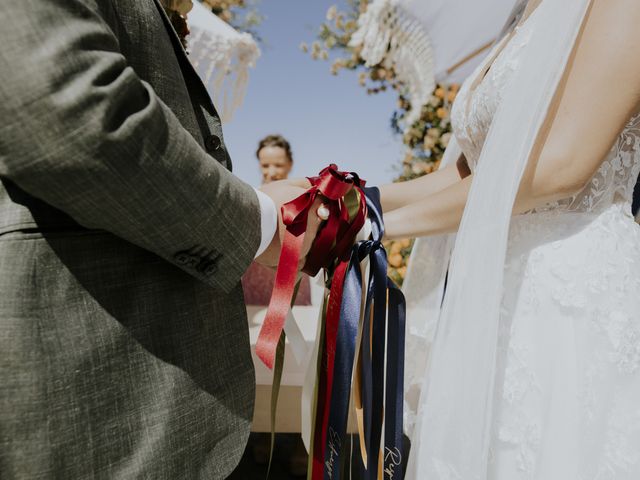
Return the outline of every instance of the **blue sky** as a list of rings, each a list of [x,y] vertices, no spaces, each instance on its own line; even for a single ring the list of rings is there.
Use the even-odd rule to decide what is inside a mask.
[[[259,139],[270,133],[281,133],[291,142],[295,160],[293,176],[312,176],[329,163],[337,163],[341,169],[358,171],[371,185],[391,181],[395,176],[403,151],[401,139],[392,135],[388,123],[397,98],[392,91],[370,96],[358,84],[356,73],[343,71],[337,76],[330,75],[330,62],[313,60],[299,48],[301,42],[311,43],[328,9],[335,1],[263,0],[257,5],[266,18],[259,28],[259,32],[266,42],[261,46],[262,54],[251,73],[245,102],[236,113],[232,121],[224,126],[225,142],[231,153],[236,175],[253,185],[258,185],[260,181],[255,151]]]

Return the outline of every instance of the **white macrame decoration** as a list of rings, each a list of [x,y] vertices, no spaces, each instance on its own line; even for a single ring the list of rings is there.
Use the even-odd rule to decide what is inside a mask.
[[[408,127],[419,118],[422,106],[428,103],[437,82],[461,82],[469,75],[486,54],[486,48],[496,38],[516,0],[428,0],[373,0],[358,21],[358,29],[354,34],[349,45],[361,48],[361,56],[369,67],[380,64],[393,67],[399,80],[405,85],[411,106],[403,123]]]
[[[235,111],[242,104],[248,83],[249,69],[254,66],[261,53],[256,41],[250,34],[238,31],[219,18],[197,0],[188,16],[189,28],[191,32],[187,39],[190,60],[210,93],[223,121],[227,122],[231,120]]]
[[[349,45],[362,48],[361,55],[368,67],[380,64],[393,67],[398,77],[406,86],[412,108],[405,119],[407,126],[419,118],[420,108],[415,107],[426,104],[435,87],[433,48],[425,28],[403,8],[397,0],[374,0],[368,7],[366,12],[359,17],[359,27],[353,36]]]

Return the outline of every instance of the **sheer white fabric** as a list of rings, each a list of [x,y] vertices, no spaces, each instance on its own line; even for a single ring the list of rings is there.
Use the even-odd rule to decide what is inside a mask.
[[[410,424],[412,403],[418,397],[418,413],[413,432],[407,479],[486,479],[591,480],[640,478],[640,337],[638,288],[640,284],[640,233],[630,214],[631,191],[640,166],[640,116],[631,119],[614,148],[586,188],[576,196],[511,219],[511,210],[519,182],[591,2],[579,1],[545,0],[516,32],[493,50],[500,53],[483,81],[477,80],[486,65],[478,68],[461,90],[452,115],[456,137],[474,171],[474,181],[453,252],[448,285],[427,368],[420,387],[408,373],[407,387]],[[416,302],[424,312],[437,308],[437,288],[428,289],[427,302],[416,298],[419,283],[438,286],[443,274],[437,269],[409,279],[408,291],[410,315]],[[407,358],[412,363],[414,352],[427,347],[428,332],[421,331],[427,339],[419,346],[419,335],[409,336]],[[442,244],[441,240],[424,240],[417,253]],[[434,323],[437,313],[427,320]]]
[[[414,244],[405,281],[403,285],[407,311],[406,326],[404,396],[404,432],[411,438],[416,422],[428,364],[428,360],[440,313],[451,249],[455,240],[455,235],[440,235],[435,237],[417,239]],[[441,163],[441,168],[455,163],[462,153],[454,135],[451,140]]]
[[[187,39],[190,60],[210,93],[223,121],[230,122],[234,113],[242,104],[248,83],[249,68],[253,68],[260,55],[260,50],[256,42],[250,34],[243,32],[239,32],[215,15],[197,0],[188,15],[189,27],[191,32]]]

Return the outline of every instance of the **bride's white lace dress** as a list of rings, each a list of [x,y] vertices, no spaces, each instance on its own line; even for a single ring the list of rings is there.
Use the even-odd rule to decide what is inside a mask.
[[[630,120],[605,161],[587,186],[576,196],[516,217],[512,220],[505,272],[505,285],[501,319],[501,332],[492,444],[488,478],[502,480],[532,479],[545,480],[640,480],[640,229],[631,216],[632,191],[640,169],[640,114]],[[514,34],[481,81],[479,69],[461,89],[452,113],[454,133],[473,171],[503,92],[536,24],[535,12]],[[450,480],[452,470],[443,464],[440,479]]]

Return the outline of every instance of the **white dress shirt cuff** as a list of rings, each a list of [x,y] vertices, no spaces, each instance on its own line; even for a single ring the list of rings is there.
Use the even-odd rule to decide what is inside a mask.
[[[255,189],[260,204],[261,222],[261,241],[257,252],[254,258],[256,258],[262,254],[268,247],[271,243],[276,232],[278,224],[278,216],[275,204],[269,196],[263,192],[257,189]]]

